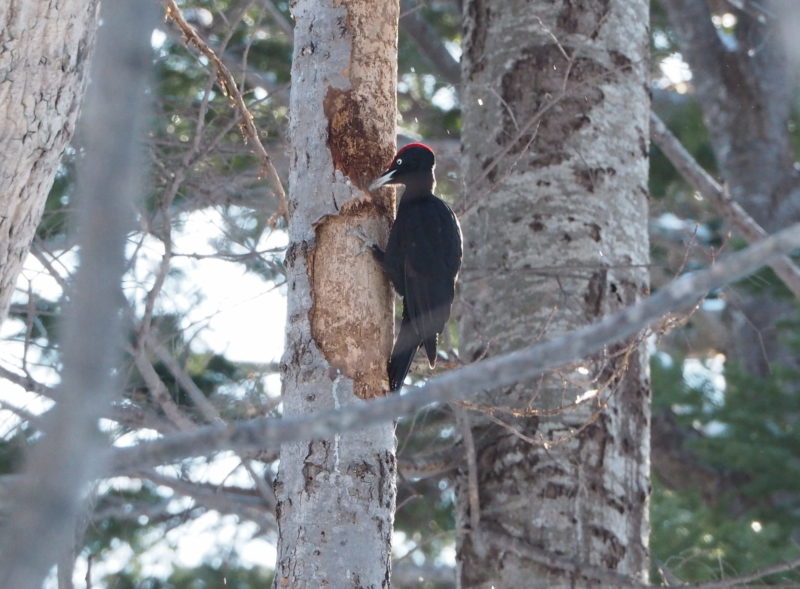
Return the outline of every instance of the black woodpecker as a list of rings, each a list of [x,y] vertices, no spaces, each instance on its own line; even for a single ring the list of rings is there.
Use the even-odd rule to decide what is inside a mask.
[[[462,241],[459,223],[453,211],[445,202],[433,194],[435,183],[434,173],[435,159],[434,152],[425,144],[413,143],[400,149],[387,170],[369,186],[370,191],[387,184],[402,184],[406,186],[384,251],[374,244],[369,244],[372,253],[388,276],[394,288],[403,299],[402,324],[388,364],[388,375],[391,392],[400,389],[409,370],[416,351],[423,345],[431,368],[435,367],[438,336],[444,329],[449,316],[462,257]]]

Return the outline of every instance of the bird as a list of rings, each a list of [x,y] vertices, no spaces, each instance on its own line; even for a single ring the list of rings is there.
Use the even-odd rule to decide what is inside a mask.
[[[359,235],[380,265],[403,302],[401,325],[389,359],[387,369],[390,392],[401,389],[418,348],[423,347],[431,369],[436,365],[438,337],[442,332],[449,318],[462,258],[462,237],[460,225],[454,212],[443,200],[435,195],[435,154],[431,148],[421,143],[410,143],[397,152],[387,170],[370,184],[369,191],[391,184],[400,184],[405,186],[385,249]]]

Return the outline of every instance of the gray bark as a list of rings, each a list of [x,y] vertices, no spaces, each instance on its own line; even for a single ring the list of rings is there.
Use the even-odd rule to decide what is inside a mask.
[[[361,243],[346,232],[360,226],[380,242],[385,240],[393,210],[393,192],[388,189],[370,197],[365,188],[392,157],[395,126],[395,91],[398,5],[394,0],[356,0],[342,4],[315,0],[299,0],[292,5],[295,21],[290,133],[292,144],[289,203],[288,296],[287,349],[283,362],[284,415],[288,418],[332,408],[362,404],[387,392],[386,360],[392,341],[392,295],[385,277],[370,256],[357,256]],[[275,587],[388,587],[395,498],[395,444],[393,423],[384,423],[367,429],[304,442],[283,444],[276,489],[279,534]]]
[[[644,1],[534,2],[473,0],[465,3],[462,104],[465,191],[462,220],[465,237],[465,265],[462,282],[461,354],[467,361],[525,346],[538,339],[551,339],[635,302],[648,292],[647,179],[648,125],[648,3]],[[522,412],[496,414],[504,424],[491,423],[479,414],[472,416],[478,486],[469,484],[469,472],[458,473],[457,525],[469,531],[459,536],[459,580],[461,587],[541,587],[606,586],[598,566],[637,581],[647,576],[650,396],[647,359],[641,342],[635,339],[610,347],[576,365],[481,399],[485,407],[508,407]],[[560,411],[586,391],[598,390],[593,401]],[[557,565],[562,555],[585,567]],[[522,542],[530,551],[505,549]],[[529,558],[537,550],[554,558]],[[533,416],[531,408],[550,411]]]
[[[0,323],[6,317],[15,282],[31,244],[62,155],[74,132],[76,118],[87,80],[87,65],[92,51],[97,23],[98,0],[57,0],[50,2],[38,2],[26,0],[8,0],[0,4],[0,111],[3,115],[0,125],[0,222]]]
[[[55,560],[71,552],[86,487],[105,470],[102,457],[106,456],[97,422],[107,410],[117,386],[114,372],[122,342],[119,303],[123,298],[120,281],[126,268],[124,252],[128,230],[133,226],[133,198],[140,193],[138,182],[143,176],[138,156],[145,87],[150,66],[149,36],[152,11],[130,3],[110,3],[104,13],[105,23],[87,112],[92,114],[83,123],[86,152],[78,174],[77,237],[80,259],[61,341],[64,369],[55,405],[41,421],[42,438],[27,453],[21,484],[12,492],[10,519],[0,540],[0,586],[19,589],[38,589]]]

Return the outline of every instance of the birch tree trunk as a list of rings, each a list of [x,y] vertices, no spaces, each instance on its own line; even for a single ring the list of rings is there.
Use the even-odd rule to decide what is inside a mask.
[[[35,233],[61,157],[74,132],[75,123],[87,80],[87,66],[93,46],[97,26],[98,0],[60,0],[41,2],[23,0],[7,0],[0,4],[0,110],[3,114],[0,124],[0,269],[0,323],[5,318],[16,280]]]
[[[647,174],[648,170],[648,0],[575,1],[471,0],[466,2],[463,66],[463,144],[466,190],[461,217],[465,240],[465,267],[462,279],[462,354],[468,361],[557,336],[633,303],[648,292]],[[473,467],[459,472],[457,498],[458,538],[459,583],[463,587],[615,587],[623,577],[639,581],[647,579],[650,396],[647,358],[642,341],[630,341],[565,371],[481,398],[483,406],[513,408],[517,413],[494,412],[494,422],[472,413]]]
[[[362,402],[387,393],[386,361],[392,342],[392,291],[378,266],[369,255],[358,256],[362,244],[345,231],[361,226],[378,243],[385,243],[394,210],[394,191],[386,190],[371,198],[365,188],[393,156],[396,104],[395,94],[398,8],[396,0],[353,0],[345,3],[320,0],[299,0],[292,5],[295,22],[290,129],[292,144],[289,202],[289,247],[287,255],[288,301],[287,349],[283,362],[285,416],[296,415]],[[275,483],[279,537],[275,587],[388,587],[395,494],[394,425],[388,424],[330,438],[282,445],[278,477]]]

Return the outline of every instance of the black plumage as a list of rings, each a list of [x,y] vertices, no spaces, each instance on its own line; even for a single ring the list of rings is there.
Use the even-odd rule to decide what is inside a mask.
[[[388,170],[371,185],[370,190],[386,184],[402,184],[406,186],[384,251],[374,244],[370,244],[373,254],[385,271],[398,294],[403,298],[403,310],[401,326],[388,365],[390,390],[395,391],[401,387],[419,347],[424,347],[430,366],[435,367],[438,336],[443,331],[449,317],[462,255],[461,231],[455,214],[445,202],[433,194],[435,157],[431,148],[416,142],[399,149]]]

